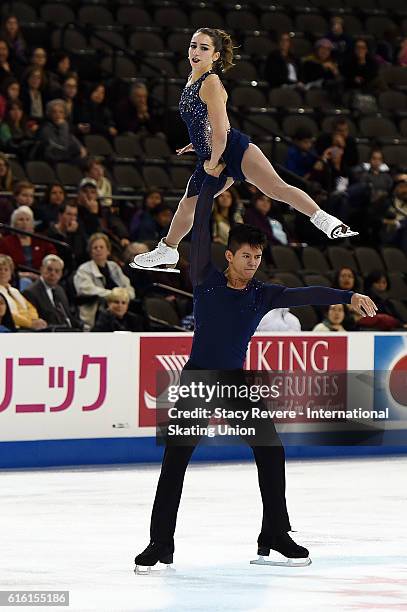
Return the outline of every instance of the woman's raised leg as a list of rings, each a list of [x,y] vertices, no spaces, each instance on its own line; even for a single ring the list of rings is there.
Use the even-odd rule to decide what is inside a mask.
[[[300,189],[290,185],[283,181],[274,169],[272,165],[259,148],[251,142],[243,155],[241,167],[247,181],[255,186],[262,192],[269,197],[286,203],[290,205],[300,212],[310,217],[312,222],[320,229],[326,233],[330,238],[341,237],[349,237],[358,234],[349,230],[349,228],[338,219],[321,210],[313,199]]]

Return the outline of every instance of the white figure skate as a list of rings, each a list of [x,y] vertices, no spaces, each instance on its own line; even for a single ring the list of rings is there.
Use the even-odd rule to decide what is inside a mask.
[[[322,210],[319,210],[310,217],[310,221],[319,229],[325,233],[330,239],[341,238],[347,238],[356,236],[360,233],[353,231],[345,224],[342,221]]]
[[[162,238],[157,247],[152,251],[135,256],[133,262],[129,263],[130,267],[137,269],[154,272],[165,272],[180,273],[180,270],[175,268],[176,265],[179,259],[179,254],[177,249],[167,246]]]

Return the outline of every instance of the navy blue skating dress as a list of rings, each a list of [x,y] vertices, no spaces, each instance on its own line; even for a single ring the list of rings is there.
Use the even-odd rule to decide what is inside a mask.
[[[198,195],[205,179],[208,175],[203,168],[204,161],[211,158],[211,129],[206,105],[199,96],[200,87],[204,80],[211,74],[216,74],[213,70],[209,70],[193,83],[182,90],[179,106],[180,114],[188,129],[189,135],[198,159],[195,170],[189,181],[187,189],[187,197]],[[222,156],[226,166],[222,173],[226,177],[232,177],[236,180],[245,180],[241,167],[243,155],[250,142],[249,136],[229,126],[227,136],[227,144]]]

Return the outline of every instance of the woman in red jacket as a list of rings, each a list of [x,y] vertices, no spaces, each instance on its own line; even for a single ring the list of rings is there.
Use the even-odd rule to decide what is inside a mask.
[[[48,254],[56,254],[56,250],[52,243],[47,242],[28,236],[12,234],[4,237],[0,240],[0,253],[8,255],[12,258],[15,266],[25,266],[39,270],[41,266],[42,259]],[[20,206],[11,214],[11,226],[25,231],[34,232],[34,217],[31,208],[27,206]],[[20,272],[20,277],[28,276],[30,278],[37,278],[37,275],[30,272]]]

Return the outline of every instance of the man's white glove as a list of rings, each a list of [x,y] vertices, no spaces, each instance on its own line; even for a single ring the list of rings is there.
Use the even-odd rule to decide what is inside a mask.
[[[346,238],[358,235],[360,233],[350,230],[350,228],[337,218],[320,209],[313,214],[310,218],[310,220],[315,226],[326,234],[330,239],[341,238]]]

